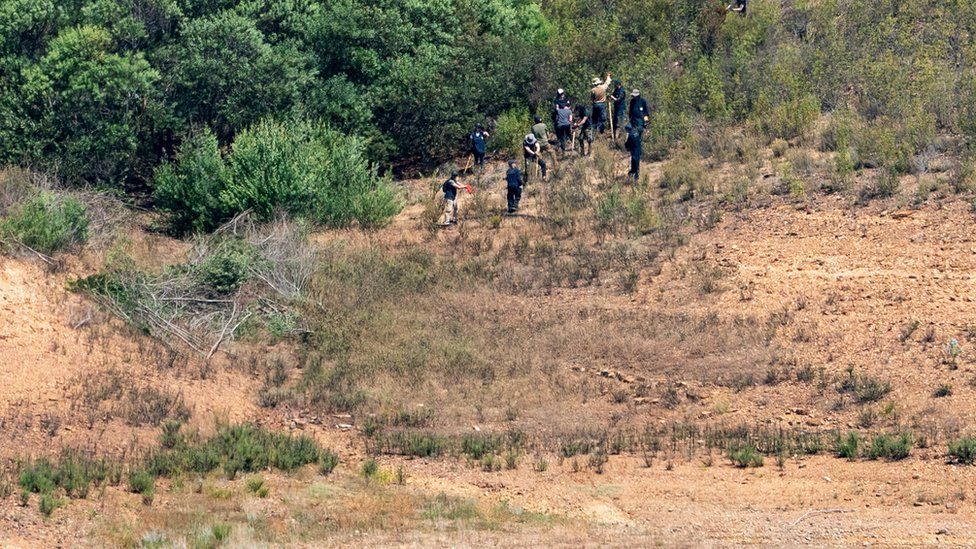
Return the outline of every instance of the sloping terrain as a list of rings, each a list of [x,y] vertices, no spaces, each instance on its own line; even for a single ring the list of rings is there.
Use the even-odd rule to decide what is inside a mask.
[[[186,408],[190,425],[207,431],[215,420],[257,422],[274,429],[307,433],[339,452],[342,461],[333,476],[266,474],[271,496],[265,499],[220,476],[166,480],[151,505],[112,487],[44,517],[12,495],[0,501],[0,540],[5,546],[137,545],[157,534],[170,540],[195,539],[216,520],[231,524],[231,545],[616,545],[867,544],[976,544],[971,490],[976,470],[946,463],[946,442],[966,432],[973,417],[973,269],[976,258],[969,205],[959,198],[939,195],[911,210],[891,200],[853,208],[849,196],[758,199],[748,207],[726,209],[714,225],[691,230],[681,245],[639,263],[632,291],[621,290],[621,269],[611,263],[588,282],[500,291],[494,282],[412,300],[375,334],[379,347],[363,350],[363,366],[374,351],[384,362],[401,360],[386,347],[406,346],[395,329],[460,318],[475,351],[489,353],[490,373],[476,382],[463,375],[413,385],[379,368],[369,394],[437,409],[433,430],[444,434],[521,431],[527,440],[514,469],[492,470],[479,460],[456,456],[414,459],[382,451],[377,458],[382,474],[372,480],[360,478],[360,465],[371,457],[366,410],[326,412],[294,401],[271,409],[257,406],[263,373],[248,368],[248,355],[290,355],[293,347],[242,341],[210,362],[169,349],[105,314],[92,303],[66,289],[69,280],[90,272],[80,261],[52,274],[31,259],[0,258],[0,421],[6,434],[0,452],[7,460],[80,448],[123,458],[154,442],[160,423],[143,422],[147,387],[166,412]],[[481,216],[468,196],[469,219],[460,227],[431,232],[423,228],[432,180],[408,182],[414,201],[390,227],[372,235],[336,230],[313,236],[324,249],[338,242],[390,252],[423,246],[436,256],[470,261],[518,245],[521,236],[550,239],[544,194],[530,186],[520,217],[491,219],[503,199],[499,166],[492,166],[478,188],[490,211]],[[865,434],[912,431],[915,447],[903,461],[837,459],[824,447],[813,457],[785,451],[757,468],[732,467],[723,448],[673,430],[677,425],[702,428],[700,435],[744,426],[757,432],[822,433],[824,442],[855,428]],[[559,447],[573,432],[637,432],[663,428],[651,450],[641,442],[608,452],[570,455]],[[184,249],[155,235],[149,256],[156,262],[177,261]],[[118,378],[125,389],[94,400],[100,382]],[[502,271],[514,278],[537,257],[529,253]],[[566,237],[599,247],[603,236],[583,231]],[[862,393],[868,381],[891,389]],[[642,236],[632,246],[653,246]]]

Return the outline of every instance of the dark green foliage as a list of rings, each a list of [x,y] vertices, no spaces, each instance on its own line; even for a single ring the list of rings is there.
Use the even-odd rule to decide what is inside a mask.
[[[255,254],[247,245],[239,241],[230,241],[228,245],[220,248],[196,267],[200,281],[219,294],[227,294],[238,290],[248,278],[251,263],[256,261]]]
[[[729,458],[735,466],[743,468],[750,467],[761,467],[764,462],[763,455],[752,445],[744,445],[729,450]]]
[[[345,226],[355,221],[362,227],[379,226],[401,210],[401,201],[389,179],[380,177],[366,159],[363,141],[310,123],[296,122],[281,123],[265,121],[247,129],[238,135],[229,154],[222,158],[213,134],[204,133],[185,142],[175,163],[163,165],[156,173],[156,196],[161,208],[170,213],[171,227],[178,233],[212,230],[232,216],[247,210],[263,220],[271,219],[277,212],[282,211],[333,226]]]
[[[147,471],[141,470],[131,471],[128,477],[128,483],[129,491],[141,495],[145,504],[150,504],[153,499],[155,491],[155,479],[153,475]]]
[[[41,494],[39,501],[39,511],[45,516],[49,516],[58,508],[64,505],[64,502],[61,498],[57,497],[50,493],[46,492]]]
[[[320,455],[318,464],[319,466],[319,472],[324,475],[327,475],[331,473],[339,463],[339,456],[330,450],[324,449]]]
[[[145,459],[145,470],[156,476],[168,476],[180,472],[190,472],[205,473],[220,468],[232,479],[239,472],[248,473],[273,468],[288,471],[319,460],[322,451],[312,439],[306,436],[293,437],[285,434],[273,433],[252,425],[224,426],[211,438],[201,442],[182,442],[172,449],[152,453]]]
[[[848,459],[852,461],[858,458],[860,440],[857,432],[852,431],[838,441],[837,452],[839,457]]]
[[[43,192],[10,209],[6,217],[0,218],[0,239],[12,239],[35,250],[49,254],[86,241],[88,236],[88,228],[89,222],[84,204],[72,197],[48,192]]]
[[[25,491],[44,494],[60,489],[70,498],[86,498],[92,486],[105,483],[116,484],[120,481],[120,471],[117,465],[107,460],[90,458],[81,453],[73,451],[65,451],[55,463],[43,458],[22,464],[18,483]]]
[[[875,437],[867,451],[867,457],[871,459],[886,459],[892,461],[901,460],[907,458],[912,447],[911,437],[907,434],[882,434]]]
[[[948,446],[948,452],[949,456],[959,463],[970,465],[976,461],[976,438],[972,437],[966,437],[950,442]]]
[[[221,157],[216,137],[208,129],[194,134],[182,144],[173,162],[162,165],[156,172],[154,179],[154,196],[157,206],[169,215],[170,226],[175,233],[180,234],[209,231],[217,227],[227,216],[224,205],[220,201],[220,191],[227,186],[228,171]]]
[[[890,382],[879,379],[866,374],[856,374],[853,367],[847,369],[847,376],[841,379],[838,385],[838,391],[842,393],[851,393],[859,403],[875,402],[882,399],[889,394],[891,390],[891,386]]]

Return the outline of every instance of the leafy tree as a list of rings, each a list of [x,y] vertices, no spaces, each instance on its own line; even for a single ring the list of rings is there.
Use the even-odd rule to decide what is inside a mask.
[[[153,100],[154,85],[160,76],[139,53],[115,53],[109,32],[97,27],[84,26],[65,29],[53,40],[38,63],[25,69],[22,90],[28,102],[26,111],[34,122],[31,148],[45,167],[58,173],[68,181],[121,182],[133,169],[133,155],[137,147],[146,104]]]

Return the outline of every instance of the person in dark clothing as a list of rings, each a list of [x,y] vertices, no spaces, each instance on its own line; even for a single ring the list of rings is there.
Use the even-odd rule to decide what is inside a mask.
[[[458,173],[455,169],[451,174],[450,178],[442,184],[442,189],[444,196],[444,216],[440,225],[448,225],[458,223],[458,191],[466,187],[459,182]]]
[[[626,91],[620,80],[615,80],[609,98],[612,104],[612,111],[613,128],[615,132],[623,128],[621,124],[626,107]]]
[[[511,214],[518,210],[522,192],[523,182],[521,171],[516,166],[516,160],[509,160],[508,164],[509,168],[506,174],[508,213]]]
[[[642,138],[641,131],[628,124],[625,128],[627,135],[627,139],[625,145],[626,149],[631,153],[631,167],[628,176],[637,181],[639,177],[640,163],[642,151]]]
[[[578,139],[580,146],[580,152],[581,156],[586,156],[592,151],[593,134],[591,120],[584,105],[577,105],[574,128],[578,133]]]
[[[740,16],[745,16],[747,13],[747,8],[748,0],[733,0],[733,2],[727,6],[727,10],[730,11],[739,13]]]
[[[478,124],[469,136],[471,151],[474,157],[474,166],[484,169],[484,160],[486,152],[486,142],[490,135],[487,131],[484,130],[482,125]]]
[[[556,135],[559,142],[560,148],[564,153],[566,150],[566,143],[572,138],[572,129],[573,117],[571,108],[568,103],[558,105],[555,111],[555,119],[554,123]]]
[[[634,89],[631,94],[631,99],[629,107],[629,116],[631,128],[642,132],[649,121],[649,108],[646,100],[642,98],[639,90]]]
[[[534,134],[527,134],[523,142],[523,150],[527,181],[529,172],[528,166],[536,162],[541,170],[541,175],[544,180],[547,176],[547,165],[545,161],[542,157],[542,150],[541,145]]]

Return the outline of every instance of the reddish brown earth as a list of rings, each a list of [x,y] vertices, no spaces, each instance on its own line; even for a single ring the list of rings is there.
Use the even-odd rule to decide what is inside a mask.
[[[612,456],[603,475],[550,454],[548,470],[536,472],[528,455],[517,470],[488,473],[456,459],[424,460],[379,459],[386,470],[401,464],[408,475],[406,485],[368,486],[354,474],[365,453],[356,432],[339,430],[334,419],[298,426],[341,453],[344,462],[333,477],[268,475],[273,497],[263,501],[246,494],[239,484],[211,480],[234,494],[224,500],[178,490],[161,490],[151,509],[141,505],[137,496],[112,489],[41,518],[35,503],[21,508],[16,493],[0,502],[0,546],[16,547],[124,544],[152,529],[187,531],[187,514],[241,517],[252,511],[266,516],[280,543],[313,546],[329,545],[422,546],[844,545],[913,546],[925,544],[976,545],[976,468],[946,463],[945,440],[969,429],[976,413],[974,378],[976,308],[976,246],[969,203],[955,199],[933,200],[912,211],[887,203],[852,209],[850,197],[822,197],[728,212],[715,228],[696,235],[659,269],[642,271],[640,289],[634,296],[604,295],[592,289],[566,290],[532,298],[534,305],[552,311],[579,306],[764,318],[785,308],[793,318],[769,343],[768,356],[842,377],[847,367],[892,382],[893,393],[877,404],[835,406],[838,392],[792,381],[737,390],[712,383],[716,368],[738,368],[734,360],[707,354],[700,369],[677,374],[699,398],[685,399],[675,411],[633,401],[618,409],[605,398],[592,404],[596,415],[622,410],[634,424],[674,420],[829,429],[852,429],[866,409],[879,414],[878,430],[908,426],[927,434],[932,443],[900,462],[842,460],[831,456],[788,457],[781,468],[769,457],[761,469],[736,469],[721,455],[669,456],[661,455],[647,468],[639,455]],[[0,257],[0,457],[49,454],[61,446],[85,447],[120,456],[153,439],[158,432],[113,420],[92,431],[72,409],[72,390],[84,379],[112,367],[124,369],[133,383],[158,385],[180,392],[193,412],[192,423],[205,429],[217,418],[256,421],[279,428],[293,428],[288,410],[269,412],[256,406],[254,396],[262,381],[225,355],[203,376],[194,362],[169,370],[138,361],[146,342],[65,289],[68,279],[88,271],[81,262],[53,275],[35,261]],[[471,500],[482,509],[494,509],[502,502],[515,511],[490,526],[420,518],[416,502],[440,493]],[[416,228],[422,205],[413,205],[386,231],[374,237],[392,245],[423,240]],[[717,290],[701,293],[693,266],[696,262],[722,268]],[[661,372],[626,363],[617,368],[622,376],[661,380]],[[236,527],[231,545],[264,545],[249,529]],[[963,348],[956,370],[949,367],[944,348],[952,338]],[[337,527],[321,532],[295,525],[299,514]],[[500,238],[510,237],[530,221],[514,220],[503,227]],[[526,411],[527,430],[544,423],[546,413]],[[599,373],[564,366],[567,379],[588,378]],[[952,386],[952,396],[934,399],[932,392],[943,382]],[[180,247],[164,243],[159,246],[175,257]],[[318,239],[367,237],[326,233]],[[54,437],[48,431],[53,417],[61,423]],[[910,336],[901,337],[912,321],[920,324]],[[375,515],[384,509],[380,524],[361,517]],[[523,511],[545,519],[524,519]],[[529,198],[524,213],[535,212]],[[450,233],[433,236],[446,242]]]

